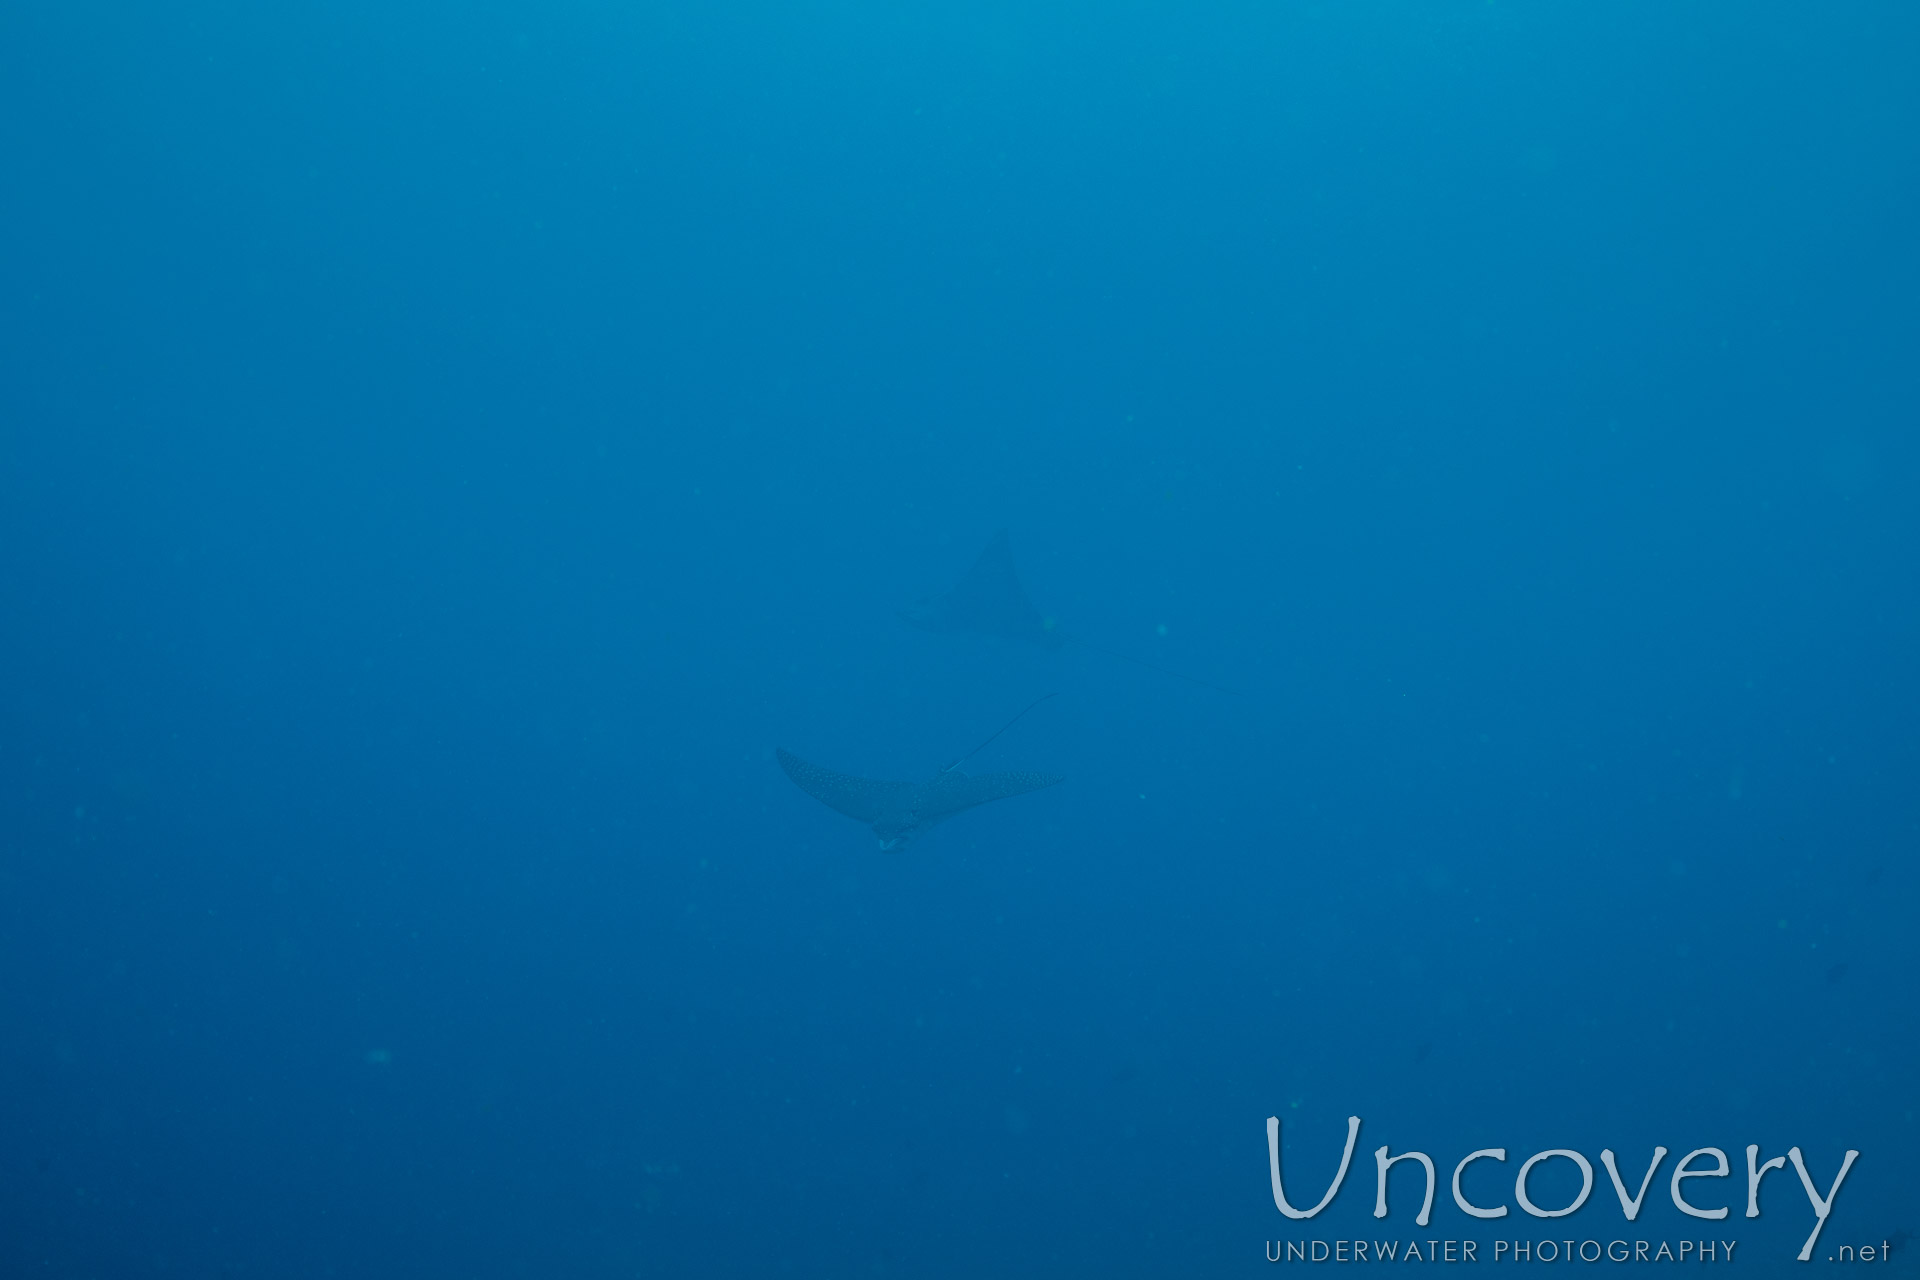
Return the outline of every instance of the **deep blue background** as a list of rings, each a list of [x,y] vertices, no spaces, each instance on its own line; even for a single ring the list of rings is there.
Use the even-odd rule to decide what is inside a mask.
[[[1259,1268],[1263,1235],[1479,1235],[1441,1189],[1433,1232],[1415,1232],[1408,1166],[1388,1224],[1369,1217],[1377,1142],[1452,1162],[1474,1147],[1646,1150],[1801,1144],[1821,1180],[1862,1149],[1822,1243],[1874,1241],[1915,1223],[1916,940],[1920,202],[1920,17],[1902,4],[1294,4],[135,5],[10,0],[0,27],[0,1272],[57,1276],[1192,1275]],[[876,776],[921,777],[1053,689],[978,765],[1062,771],[1066,786],[964,815],[897,859],[779,775],[772,747]],[[1003,525],[1039,606],[1087,638],[1243,691],[1231,697],[1102,656],[916,633],[892,610],[949,584]],[[1743,1238],[1749,1272],[1783,1269],[1812,1220],[1790,1168],[1749,1223],[1737,1169],[1728,1225],[1682,1219],[1656,1179],[1639,1235]],[[1316,1200],[1352,1112],[1367,1120],[1346,1192],[1316,1224],[1285,1224],[1268,1195],[1263,1121],[1281,1114],[1302,1201]],[[1590,1207],[1540,1236],[1623,1232],[1604,1174]]]

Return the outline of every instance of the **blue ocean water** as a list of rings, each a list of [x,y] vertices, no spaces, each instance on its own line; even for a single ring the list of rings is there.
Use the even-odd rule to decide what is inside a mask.
[[[1739,1239],[1733,1270],[1785,1274],[1815,1218],[1791,1166],[1767,1176],[1761,1218],[1745,1219],[1743,1150],[1801,1148],[1821,1191],[1857,1148],[1814,1260],[1886,1239],[1908,1272],[1916,1132],[1920,384],[1920,14],[1902,5],[1375,3],[278,5],[11,0],[0,13],[0,1274],[75,1277],[1234,1275],[1257,1272],[1272,1240],[1413,1239],[1497,1239]],[[964,767],[1059,772],[1064,784],[959,815],[896,856],[783,777],[774,748],[860,776],[923,780],[1042,694],[1056,693]],[[1475,1221],[1446,1183],[1470,1150],[1507,1149],[1467,1184],[1489,1206],[1531,1152],[1611,1149],[1634,1184],[1656,1144],[1672,1149],[1629,1225],[1604,1174],[1575,1217]],[[918,632],[897,611],[950,587],[1003,527],[1036,608],[1097,648]],[[1364,1120],[1347,1183],[1319,1219],[1284,1219],[1272,1198],[1265,1121],[1279,1118],[1289,1196],[1310,1205],[1330,1182],[1352,1114]],[[1376,1146],[1431,1153],[1440,1183],[1430,1226],[1416,1227],[1421,1171],[1397,1165],[1389,1217],[1373,1217]],[[1730,1218],[1691,1220],[1668,1195],[1675,1161],[1713,1146],[1734,1168],[1686,1193]],[[1535,1175],[1540,1204],[1567,1204],[1580,1178],[1564,1158]]]

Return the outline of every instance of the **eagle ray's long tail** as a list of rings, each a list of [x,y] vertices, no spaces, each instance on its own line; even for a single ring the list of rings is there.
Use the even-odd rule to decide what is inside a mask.
[[[946,773],[984,749],[1026,715],[1038,706],[1057,695],[1057,693],[1049,693],[1035,700],[994,733],[966,753],[944,766],[941,772]]]

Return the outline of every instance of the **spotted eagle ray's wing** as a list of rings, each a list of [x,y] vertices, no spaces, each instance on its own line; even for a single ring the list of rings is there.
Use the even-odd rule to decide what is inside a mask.
[[[868,779],[840,773],[807,762],[779,747],[776,751],[777,762],[793,782],[812,797],[843,815],[870,824],[888,816],[907,813],[920,786],[913,783]]]
[[[948,770],[926,785],[914,802],[914,813],[924,822],[937,821],[985,803],[1022,794],[1057,784],[1064,780],[1063,776],[1032,771],[1012,771],[970,776],[955,770]]]
[[[979,633],[1038,644],[1047,648],[1058,648],[1065,640],[1033,605],[1016,574],[1007,531],[998,531],[969,570],[952,589],[901,611],[902,619],[924,630],[946,634]]]

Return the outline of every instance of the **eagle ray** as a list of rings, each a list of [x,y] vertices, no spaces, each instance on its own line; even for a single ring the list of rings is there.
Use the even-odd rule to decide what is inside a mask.
[[[776,748],[776,759],[787,776],[802,790],[836,812],[870,825],[885,852],[903,851],[914,837],[960,813],[983,804],[1055,785],[1064,780],[1062,776],[1034,771],[1006,771],[972,776],[959,770],[959,765],[983,749],[1039,704],[1056,695],[1048,694],[1031,704],[982,743],[947,765],[925,783],[871,779],[843,773],[811,763],[782,748]]]
[[[1052,617],[1042,615],[1029,598],[1015,570],[1007,530],[1000,529],[954,588],[898,611],[903,620],[920,629],[941,634],[986,634],[1057,650],[1070,641],[1118,659],[1221,692],[1238,696],[1238,691],[1099,644],[1059,628]]]

